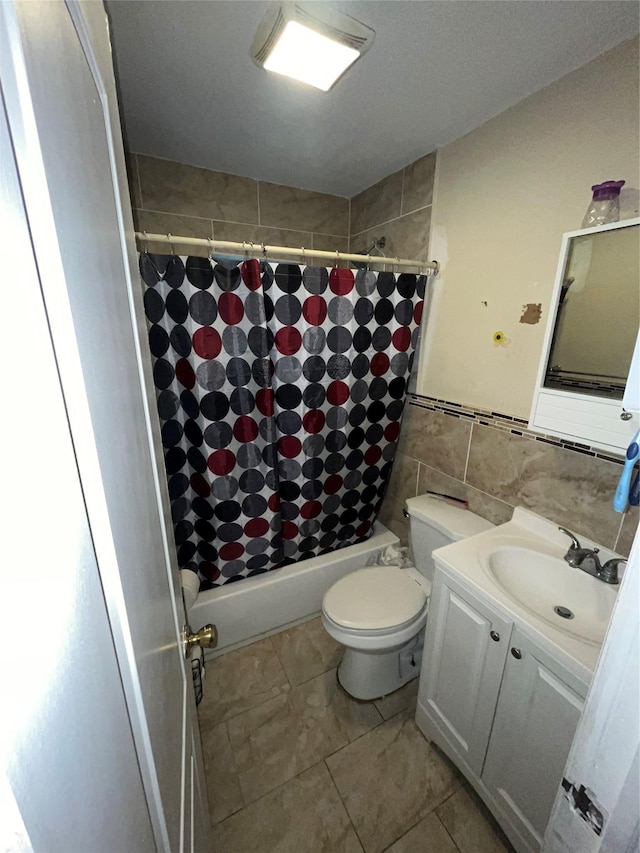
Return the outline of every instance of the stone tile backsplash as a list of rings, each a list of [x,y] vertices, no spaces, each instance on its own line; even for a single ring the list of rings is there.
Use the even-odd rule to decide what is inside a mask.
[[[621,470],[618,464],[601,459],[597,459],[515,435],[499,431],[491,427],[473,424],[465,480],[468,484],[513,506],[522,505],[548,518],[610,547],[615,545],[620,526],[620,515],[613,510],[612,499]]]
[[[461,419],[454,419],[438,412],[432,412],[416,406],[410,406],[409,429],[404,422],[398,446],[398,453],[405,455],[436,468],[444,473],[461,480],[464,478],[466,458],[471,430],[471,424]]]
[[[389,257],[415,258],[419,260],[431,260],[428,249],[430,233],[431,210],[436,160],[436,153],[432,152],[397,172],[390,175],[351,199],[350,240],[351,251],[364,251],[383,235],[387,241],[383,251]]]
[[[371,228],[401,215],[403,179],[403,171],[401,170],[386,177],[382,180],[368,188],[351,199],[351,209],[350,224],[351,234],[358,234]]]
[[[260,210],[260,223],[267,226],[289,228],[326,234],[347,235],[349,227],[349,202],[347,198],[259,181],[258,183]]]
[[[231,220],[238,222],[258,222],[258,199],[257,182],[251,179],[147,156],[136,155],[141,198],[143,209],[211,219]]]
[[[400,441],[380,519],[406,542],[408,525],[401,512],[406,498],[432,490],[467,500],[472,511],[496,524],[507,522],[516,506],[523,506],[605,546],[627,555],[638,524],[638,507],[632,507],[622,516],[612,509],[612,499],[621,470],[622,460],[600,454],[588,447],[546,439],[528,431],[525,423],[505,415],[462,408],[446,402],[415,397],[408,400],[403,418]]]
[[[392,267],[394,257],[414,259],[421,261],[427,261],[432,260],[429,251],[429,244],[431,213],[431,207],[427,207],[378,226],[351,238],[351,251],[362,252],[366,250],[381,238],[385,237],[385,245],[383,250]]]
[[[182,215],[138,209],[136,213],[136,229],[147,233],[170,234],[174,236],[213,238],[212,220]],[[180,254],[188,254],[206,257],[208,252],[206,247],[191,246],[182,244],[177,241],[173,243],[174,251]],[[151,241],[148,244],[149,251],[157,253],[164,253],[169,251],[166,241],[156,243]],[[142,244],[141,248],[145,251],[146,245]]]
[[[347,198],[274,184],[138,154],[130,153],[127,158],[131,199],[136,230],[173,235],[302,247],[327,251],[348,251],[350,202]],[[182,246],[177,241],[174,246],[175,252],[207,256],[208,248]],[[149,244],[151,251],[162,252],[170,251],[166,243]]]
[[[422,157],[405,168],[403,178],[402,214],[404,214],[432,205],[433,195],[436,157],[434,152]]]

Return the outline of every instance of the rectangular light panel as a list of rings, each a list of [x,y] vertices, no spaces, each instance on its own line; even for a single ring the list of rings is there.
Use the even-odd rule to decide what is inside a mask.
[[[264,64],[265,69],[302,81],[323,91],[328,91],[334,83],[341,75],[360,55],[357,50],[341,44],[290,19]]]

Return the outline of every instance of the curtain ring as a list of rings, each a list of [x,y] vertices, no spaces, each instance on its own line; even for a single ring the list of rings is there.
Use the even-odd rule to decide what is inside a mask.
[[[175,252],[172,240],[172,236],[170,232],[168,232],[167,235],[168,240],[170,247],[172,256],[173,255],[175,255]]]
[[[261,243],[261,248],[263,256],[266,260],[267,253],[267,249],[264,244],[265,243]]]
[[[207,239],[209,247],[209,260],[211,260],[213,256],[213,243],[212,238],[208,237]]]
[[[145,248],[144,249],[145,254],[149,254],[149,241],[148,236],[146,231],[143,231],[144,240],[144,244]]]

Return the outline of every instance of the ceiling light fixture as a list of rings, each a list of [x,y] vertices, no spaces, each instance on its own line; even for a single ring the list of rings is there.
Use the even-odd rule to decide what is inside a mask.
[[[251,55],[256,64],[270,71],[293,78],[327,92],[353,63],[369,49],[375,37],[375,31],[349,16],[329,7],[322,7],[316,2],[312,7],[302,3],[286,2],[267,12],[258,29],[251,48]]]

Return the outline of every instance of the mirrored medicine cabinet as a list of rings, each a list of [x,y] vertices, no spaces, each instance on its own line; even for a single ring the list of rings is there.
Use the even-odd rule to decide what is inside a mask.
[[[630,219],[618,223],[566,233],[563,237],[529,424],[531,430],[586,443],[617,454],[623,453],[640,425],[640,376],[637,369],[640,356],[640,219]]]

